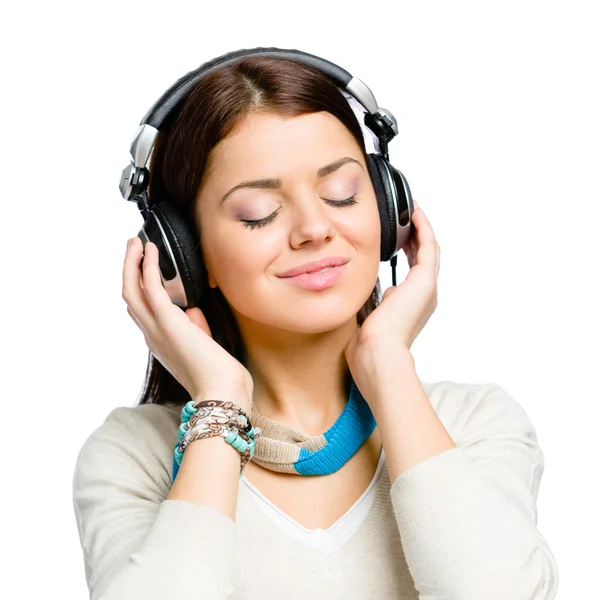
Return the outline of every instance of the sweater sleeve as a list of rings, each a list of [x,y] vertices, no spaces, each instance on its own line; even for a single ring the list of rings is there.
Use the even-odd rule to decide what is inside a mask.
[[[83,551],[86,580],[91,600],[130,600],[137,597],[146,600],[181,600],[193,597],[199,600],[223,600],[231,597],[233,590],[233,564],[235,544],[235,522],[214,508],[180,500],[166,500],[169,490],[169,474],[159,472],[155,461],[150,460],[152,443],[144,445],[140,437],[134,408],[120,407],[111,412],[104,423],[89,436],[78,455],[73,480],[73,502],[80,540]]]
[[[555,598],[558,584],[557,566],[549,546],[537,527],[536,501],[545,462],[535,431],[523,408],[496,383],[469,386],[465,394],[449,394],[459,406],[453,405],[452,412],[459,414],[457,432],[453,432],[445,423],[457,446],[416,464],[399,476],[392,485],[391,498],[407,563],[421,600],[551,600]]]

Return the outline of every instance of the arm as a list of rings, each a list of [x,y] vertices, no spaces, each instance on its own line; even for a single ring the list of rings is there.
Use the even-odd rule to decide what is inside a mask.
[[[385,388],[396,402],[378,402],[377,422],[381,424],[381,436],[392,478],[391,497],[406,559],[421,600],[552,600],[556,594],[558,582],[557,565],[546,541],[537,528],[536,501],[545,462],[534,429],[521,406],[497,384],[469,385],[442,382],[440,386],[440,415],[447,404],[447,413],[455,416],[455,447],[446,441],[448,434],[439,418],[432,419],[433,409],[410,361],[405,360],[397,370],[398,377]],[[396,418],[389,418],[391,407]]]
[[[148,600],[183,600],[193,596],[203,600],[225,600],[233,593],[233,564],[235,544],[235,524],[230,515],[235,513],[235,503],[232,499],[238,485],[239,461],[235,450],[219,439],[198,440],[189,446],[190,454],[185,453],[177,480],[178,486],[169,493],[170,473],[158,472],[157,462],[148,459],[151,444],[146,448],[139,434],[134,409],[118,408],[110,413],[105,422],[87,439],[78,456],[73,481],[73,501],[84,558],[86,578],[92,600],[122,600],[136,598]],[[195,468],[204,477],[210,477],[210,485],[199,489]],[[227,490],[228,495],[212,493],[214,489]]]

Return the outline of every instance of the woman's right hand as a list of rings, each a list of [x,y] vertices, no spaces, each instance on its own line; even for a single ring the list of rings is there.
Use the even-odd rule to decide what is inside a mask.
[[[252,404],[253,380],[248,370],[212,338],[211,331],[201,310],[196,307],[183,310],[172,302],[162,283],[158,263],[158,247],[149,241],[143,246],[140,238],[136,236],[129,242],[124,263],[122,296],[128,306],[127,311],[144,335],[145,342],[153,355],[188,392],[193,400],[212,399],[230,400],[250,414]]]

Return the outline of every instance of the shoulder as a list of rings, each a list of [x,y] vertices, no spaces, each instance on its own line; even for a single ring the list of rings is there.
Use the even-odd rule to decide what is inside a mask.
[[[75,467],[74,482],[75,487],[88,483],[93,479],[107,479],[112,477],[125,480],[129,477],[144,475],[154,480],[162,482],[167,490],[170,485],[173,450],[176,443],[177,430],[180,423],[180,407],[151,404],[145,404],[132,407],[121,406],[113,409],[107,416],[103,423],[92,432],[85,441],[78,454]]]
[[[181,407],[155,404],[143,404],[132,407],[119,406],[111,410],[102,424],[92,432],[85,442],[82,450],[98,441],[117,443],[134,446],[146,446],[152,448],[160,448],[161,444],[166,444],[174,447],[176,440],[176,433],[179,426]]]
[[[433,383],[421,383],[439,418],[456,444],[475,467],[504,490],[510,490],[517,502],[536,520],[536,502],[545,464],[543,451],[539,445],[536,430],[524,408],[505,388],[494,382],[471,384],[446,380]]]
[[[537,442],[535,430],[523,406],[502,386],[494,382],[478,383],[467,383],[447,380],[432,383],[420,382],[437,414],[456,442],[468,443],[474,441],[472,436],[493,435],[508,428],[518,430],[530,437],[531,441]]]

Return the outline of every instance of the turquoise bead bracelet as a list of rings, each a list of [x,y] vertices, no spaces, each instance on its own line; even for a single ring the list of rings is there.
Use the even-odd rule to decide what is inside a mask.
[[[245,440],[237,433],[231,429],[224,429],[224,433],[220,435],[225,439],[225,441],[231,445],[241,453],[245,452],[250,447],[250,458],[253,458],[255,451],[255,442],[253,438],[253,435],[247,434],[250,438],[249,442]],[[179,450],[179,446],[183,436],[182,436],[177,445],[174,454],[178,464],[181,464],[183,453]]]
[[[249,457],[242,457],[242,464],[241,471],[246,463],[253,458],[255,451],[255,440],[260,436],[261,430],[252,426],[246,414],[239,408],[234,408],[234,411],[240,413],[237,417],[246,426],[236,432],[229,424],[229,427],[223,426],[222,431],[218,434],[243,455],[244,455],[249,448]],[[179,450],[185,436],[191,429],[189,423],[191,416],[197,412],[198,408],[193,401],[189,401],[183,408],[181,412],[181,424],[177,433],[177,439],[178,443],[175,447],[174,452],[174,460],[177,470],[181,463],[184,451]],[[232,403],[224,403],[230,410],[233,406]],[[240,479],[242,476],[242,472],[240,473]]]

